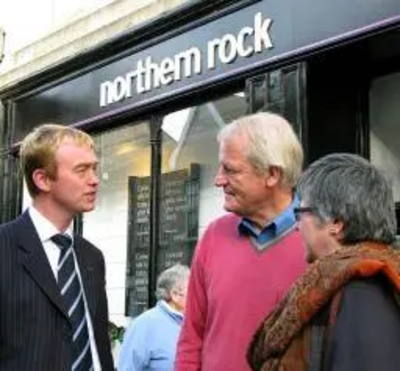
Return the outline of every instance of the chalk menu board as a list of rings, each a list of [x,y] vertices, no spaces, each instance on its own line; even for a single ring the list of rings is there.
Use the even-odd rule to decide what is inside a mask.
[[[200,166],[193,163],[190,168],[167,173],[161,174],[159,240],[156,250],[156,268],[157,274],[176,263],[190,264],[194,249],[198,236],[199,185],[200,177]],[[150,233],[150,177],[129,177],[129,211],[127,267],[126,280],[126,315],[135,316],[146,310],[150,293],[148,289]]]

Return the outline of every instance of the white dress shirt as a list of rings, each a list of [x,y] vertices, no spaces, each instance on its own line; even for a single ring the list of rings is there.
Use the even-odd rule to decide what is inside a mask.
[[[39,237],[56,280],[58,279],[58,274],[57,270],[60,253],[60,249],[50,238],[56,234],[63,233],[71,237],[73,242],[73,235],[71,225],[65,232],[61,232],[46,218],[33,206],[30,206],[28,211]],[[92,323],[88,309],[85,293],[83,288],[80,270],[76,257],[75,252],[74,254],[75,265],[80,283],[83,291],[86,318],[88,327],[89,337],[92,355],[94,371],[101,371],[101,368],[94,335]]]

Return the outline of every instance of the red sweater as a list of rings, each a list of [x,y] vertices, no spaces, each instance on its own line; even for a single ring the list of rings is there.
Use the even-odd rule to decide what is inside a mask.
[[[178,346],[175,371],[246,371],[250,369],[246,361],[246,353],[252,336],[262,321],[274,308],[288,290],[295,279],[305,271],[304,251],[299,232],[294,228],[274,244],[263,251],[257,251],[247,236],[239,234],[238,227],[241,218],[229,213],[210,224],[197,246],[191,269],[187,306]]]

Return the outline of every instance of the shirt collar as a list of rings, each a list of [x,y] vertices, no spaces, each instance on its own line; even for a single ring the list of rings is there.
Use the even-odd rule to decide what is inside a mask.
[[[171,306],[164,300],[161,299],[157,304],[162,310],[163,310],[170,316],[179,322],[181,322],[183,319],[183,313],[180,312],[176,310]]]
[[[296,223],[294,212],[294,208],[299,206],[300,202],[299,198],[296,193],[292,202],[287,209],[286,209],[280,214],[270,223],[264,227],[261,231],[256,227],[252,221],[246,218],[242,218],[238,226],[239,234],[251,234],[256,237],[266,231],[273,231],[275,235],[279,235],[291,227]]]
[[[274,222],[276,226],[277,234],[281,234],[296,223],[296,220],[294,212],[294,208],[299,206],[300,202],[299,198],[296,194],[292,202],[289,206],[284,212],[277,216],[277,217]]]
[[[50,238],[56,234],[62,233],[55,226],[44,216],[33,206],[30,206],[28,210],[29,214],[37,232],[42,243],[50,240]],[[73,238],[72,227],[70,226],[67,230],[63,232],[65,234],[72,238]]]

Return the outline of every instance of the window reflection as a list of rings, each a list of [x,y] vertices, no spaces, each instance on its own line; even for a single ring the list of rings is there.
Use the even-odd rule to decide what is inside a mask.
[[[396,202],[400,202],[400,148],[398,145],[398,133],[400,110],[398,103],[400,100],[400,73],[397,73],[376,79],[372,83],[370,94],[370,151],[371,161],[384,171],[393,183],[394,198]]]
[[[128,182],[131,176],[146,177],[150,176],[150,135],[148,122],[144,122],[95,135],[94,138],[99,160],[99,167],[100,187],[98,200],[96,208],[93,212],[85,214],[83,232],[84,236],[102,250],[105,257],[107,278],[106,276],[110,317],[112,321],[120,325],[125,325],[125,295],[127,260],[128,230],[128,211],[129,205]]]
[[[213,179],[218,167],[218,144],[216,138],[217,134],[222,127],[245,113],[246,109],[246,101],[243,93],[239,92],[221,99],[173,113],[164,118],[162,127],[164,134],[163,139],[162,162],[162,174],[183,169],[189,169],[194,164],[198,164],[200,173],[199,188],[199,201],[198,220],[200,233],[210,221],[224,212],[222,208],[222,192],[213,186]]]

